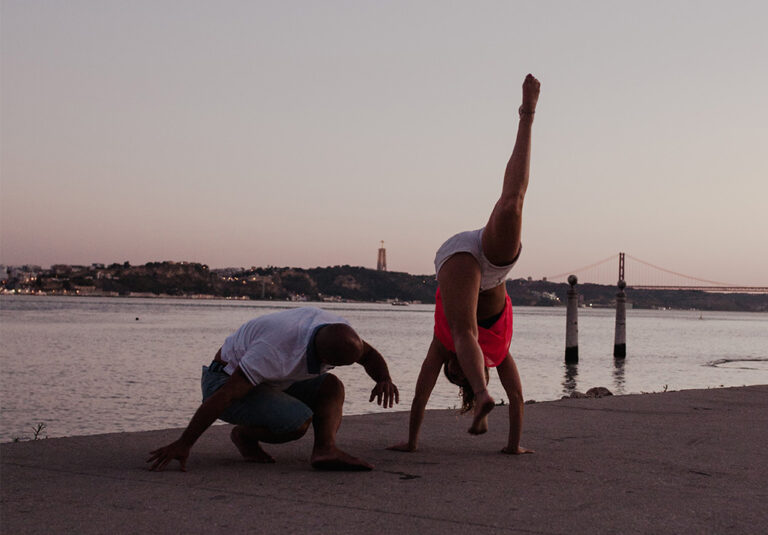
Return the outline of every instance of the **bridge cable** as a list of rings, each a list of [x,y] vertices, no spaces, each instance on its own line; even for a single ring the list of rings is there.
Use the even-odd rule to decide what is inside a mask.
[[[596,262],[587,266],[568,271],[557,275],[547,277],[547,280],[556,279],[572,274],[582,272],[614,259],[614,258],[618,256],[617,254],[612,254],[612,255],[602,260]]]
[[[706,283],[714,285],[723,286],[728,287],[726,286],[738,287],[738,285],[708,280],[690,276],[680,273],[669,270],[644,261],[637,258],[629,254],[625,253],[627,257],[641,264],[654,268],[663,272],[688,279]]]

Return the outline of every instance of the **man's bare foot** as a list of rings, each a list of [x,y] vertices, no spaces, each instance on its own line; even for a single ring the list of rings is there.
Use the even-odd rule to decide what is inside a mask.
[[[310,461],[313,468],[318,470],[341,471],[369,471],[373,469],[373,466],[366,462],[350,455],[334,447],[327,451],[321,452],[313,451]]]
[[[495,406],[495,402],[486,389],[477,395],[475,402],[473,421],[468,431],[469,434],[477,435],[485,433],[488,429],[487,416]]]
[[[257,441],[243,437],[243,431],[240,426],[236,426],[231,430],[230,438],[246,461],[262,463],[275,463],[275,459],[265,451],[261,447]]]

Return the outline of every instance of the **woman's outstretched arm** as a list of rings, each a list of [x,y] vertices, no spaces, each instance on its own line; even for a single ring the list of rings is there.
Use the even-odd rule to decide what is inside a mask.
[[[389,447],[390,450],[411,452],[417,450],[420,429],[428,400],[435,385],[444,361],[443,350],[438,339],[434,337],[421,368],[417,381],[409,418],[409,434],[407,442],[397,444]]]
[[[498,374],[504,388],[509,398],[509,432],[507,445],[502,449],[502,453],[513,454],[533,453],[533,451],[519,446],[522,431],[524,404],[523,399],[521,381],[514,360],[509,354],[502,363],[497,367]]]

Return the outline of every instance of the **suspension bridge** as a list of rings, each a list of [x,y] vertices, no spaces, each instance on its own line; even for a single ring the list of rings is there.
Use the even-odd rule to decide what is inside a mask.
[[[570,274],[576,275],[581,282],[607,285],[614,284],[623,279],[629,289],[675,290],[696,290],[710,292],[737,293],[768,294],[768,286],[747,286],[704,279],[681,273],[655,265],[625,253],[618,253],[588,265],[556,275],[546,277],[547,280],[555,282],[565,282]]]

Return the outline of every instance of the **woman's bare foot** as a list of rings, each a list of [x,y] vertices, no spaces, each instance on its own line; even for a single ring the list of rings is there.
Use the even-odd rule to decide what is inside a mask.
[[[366,462],[350,455],[335,447],[333,447],[325,451],[313,451],[310,461],[313,468],[319,470],[342,471],[369,471],[373,469],[373,466]]]
[[[473,420],[473,421],[468,431],[469,434],[477,435],[485,433],[488,429],[487,416],[495,406],[495,402],[486,389],[476,395]]]
[[[485,434],[488,431],[487,414],[479,419],[476,415],[474,418],[472,424],[468,430],[468,433],[475,435]]]
[[[523,101],[520,110],[520,115],[532,115],[535,111],[536,108],[540,90],[540,82],[530,74],[528,74],[523,83]]]
[[[240,426],[236,426],[231,430],[230,438],[246,461],[262,463],[275,463],[275,459],[265,451],[261,447],[257,441],[248,438],[243,435],[243,430]]]

